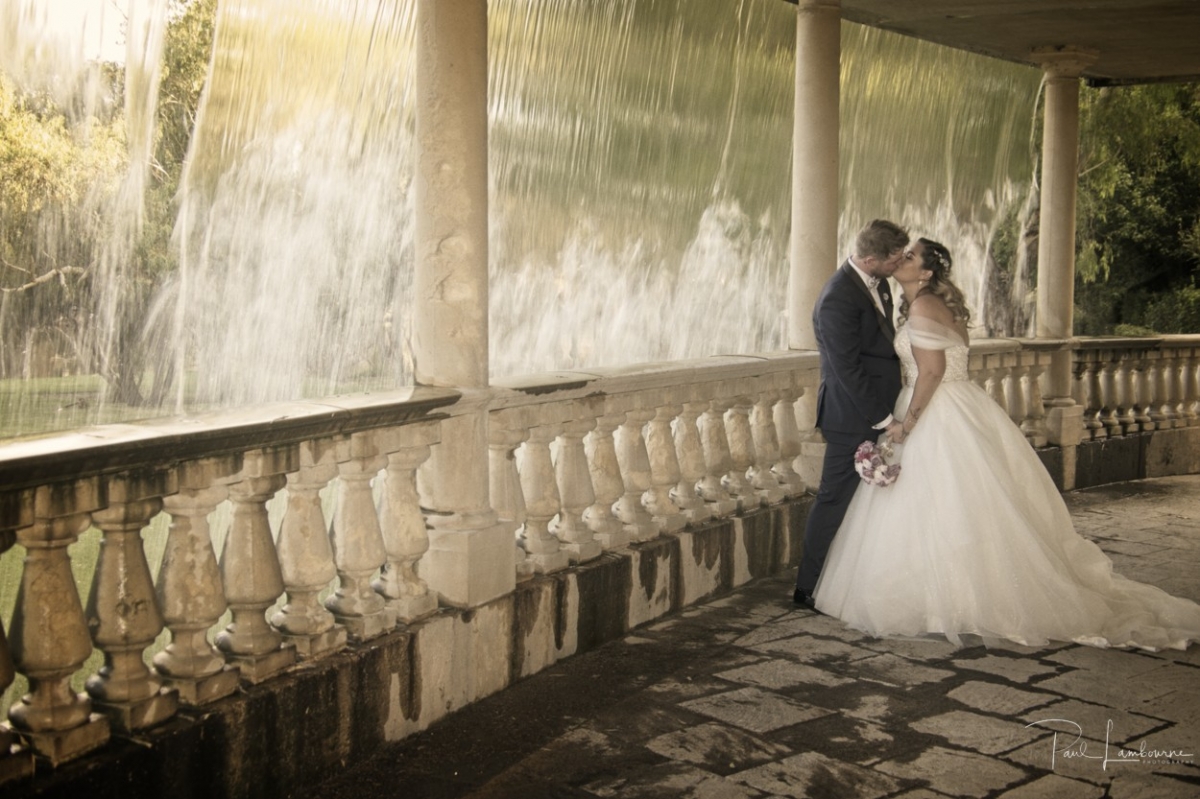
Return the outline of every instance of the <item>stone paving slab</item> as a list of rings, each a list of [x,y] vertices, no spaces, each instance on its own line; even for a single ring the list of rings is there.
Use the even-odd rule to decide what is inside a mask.
[[[1063,642],[1037,647],[969,643],[961,649],[937,639],[875,639],[790,603],[791,573],[754,582],[729,595],[636,630],[625,639],[562,662],[411,737],[298,799],[404,795],[429,799],[751,799],[869,797],[880,799],[1159,799],[1200,797],[1200,648],[1157,653],[1095,649]],[[1200,601],[1200,476],[1141,481],[1067,495],[1077,528],[1115,554],[1119,572],[1137,580],[1151,577],[1178,594]]]

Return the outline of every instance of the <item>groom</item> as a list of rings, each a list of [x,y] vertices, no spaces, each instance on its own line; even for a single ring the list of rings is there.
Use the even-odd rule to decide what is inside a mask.
[[[890,413],[901,388],[900,364],[893,348],[892,302],[887,280],[897,269],[910,236],[900,226],[885,220],[873,220],[857,234],[853,254],[825,285],[814,308],[813,323],[820,356],[821,381],[818,393],[816,423],[827,443],[817,497],[807,519],[802,556],[793,597],[795,604],[813,607],[813,594],[829,548],[861,479],[854,468],[853,453],[863,441],[877,439],[881,433],[899,434],[903,426]]]

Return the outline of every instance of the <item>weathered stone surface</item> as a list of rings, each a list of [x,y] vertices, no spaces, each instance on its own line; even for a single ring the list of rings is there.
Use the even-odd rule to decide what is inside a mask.
[[[966,797],[982,797],[1016,783],[1025,777],[1025,771],[1000,761],[981,755],[933,746],[911,761],[891,761],[880,764],[877,768],[884,773],[899,778],[924,781],[934,790],[951,796]]]
[[[682,703],[682,707],[737,726],[752,732],[767,732],[827,715],[831,711],[790,700],[785,697],[753,688],[746,688]]]
[[[812,752],[797,755],[772,764],[761,766],[738,775],[734,778],[771,795],[793,797],[798,799],[872,799],[894,793],[898,786],[896,781],[882,774],[853,765],[840,762]]]
[[[1031,708],[1042,706],[1057,701],[1053,694],[1037,693],[1016,689],[1008,686],[977,682],[969,682],[952,690],[947,694],[951,698],[971,708],[989,713],[1011,717]]]
[[[1039,738],[1048,737],[1045,732],[1035,727],[1030,728],[1018,722],[1012,722],[963,711],[955,711],[914,722],[910,726],[915,730],[942,738],[955,746],[990,755],[1006,752]]]

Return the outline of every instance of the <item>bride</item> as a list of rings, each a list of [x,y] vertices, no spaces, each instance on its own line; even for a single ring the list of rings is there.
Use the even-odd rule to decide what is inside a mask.
[[[921,238],[908,249],[894,277],[903,289],[900,329],[894,343],[904,369],[905,386],[897,400],[895,418],[903,420],[901,473],[891,487],[859,486],[832,546],[814,594],[815,608],[871,635],[942,634],[957,646],[967,634],[1033,646],[1056,640],[1100,646],[1183,648],[1200,636],[1200,605],[1114,574],[1111,562],[1098,547],[1076,533],[1062,498],[1022,433],[984,391],[968,379],[968,312],[961,291],[950,281],[951,257],[944,245]]]

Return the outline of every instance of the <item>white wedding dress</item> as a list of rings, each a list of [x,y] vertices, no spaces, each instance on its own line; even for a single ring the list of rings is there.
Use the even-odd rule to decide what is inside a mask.
[[[1031,646],[1057,640],[1100,646],[1130,646],[1149,649],[1182,648],[1200,637],[1200,605],[1114,574],[1111,561],[1097,546],[1076,533],[1063,499],[1022,433],[988,394],[968,379],[969,348],[956,333],[930,320],[915,318],[899,330],[894,343],[904,369],[905,385],[897,401],[895,417],[904,418],[917,371],[911,346],[946,351],[944,379],[900,451],[901,473],[891,487],[859,486],[830,550],[814,595],[817,609],[873,636],[940,633],[958,646],[962,635],[979,635],[986,641],[1003,639]]]

